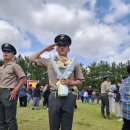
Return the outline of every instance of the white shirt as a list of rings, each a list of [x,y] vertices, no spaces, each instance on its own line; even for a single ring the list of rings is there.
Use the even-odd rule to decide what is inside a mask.
[[[83,96],[86,97],[88,96],[88,92],[86,91],[85,91]]]

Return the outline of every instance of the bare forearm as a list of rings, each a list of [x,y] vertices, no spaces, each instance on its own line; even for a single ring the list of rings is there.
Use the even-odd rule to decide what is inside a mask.
[[[82,80],[71,80],[67,79],[63,79],[59,81],[61,82],[60,83],[64,85],[64,84],[69,86],[73,86],[82,85]]]
[[[82,81],[80,80],[74,80],[76,81],[72,80],[70,82],[70,86],[75,86],[82,85]]]
[[[22,77],[24,78],[21,78],[18,84],[15,88],[16,91],[19,91],[21,87],[25,84],[26,81],[26,77]]]
[[[39,51],[31,56],[29,59],[33,62],[40,57],[41,54],[45,52],[45,49],[43,49]]]
[[[51,44],[51,45],[39,51],[30,57],[30,60],[33,62],[40,57],[41,54],[47,51],[49,51],[53,50],[56,45],[56,42],[55,44]]]

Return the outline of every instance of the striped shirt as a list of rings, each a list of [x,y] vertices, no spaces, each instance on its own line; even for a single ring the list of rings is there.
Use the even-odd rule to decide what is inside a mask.
[[[130,120],[130,76],[127,78],[126,78],[121,86],[121,91],[120,89],[121,94],[121,98],[122,102],[121,101],[122,107],[122,114],[123,118],[128,119],[126,120]]]

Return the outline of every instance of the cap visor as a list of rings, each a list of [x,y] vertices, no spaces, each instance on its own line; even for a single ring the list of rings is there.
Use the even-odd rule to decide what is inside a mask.
[[[59,42],[56,44],[60,46],[64,46],[68,45],[68,43],[60,42]]]

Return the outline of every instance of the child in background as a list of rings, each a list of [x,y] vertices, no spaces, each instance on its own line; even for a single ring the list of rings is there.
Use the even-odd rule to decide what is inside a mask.
[[[50,93],[51,93],[50,88],[49,86],[48,86],[43,95],[44,99],[43,106],[44,108],[48,108],[48,101]]]
[[[84,103],[88,103],[88,94],[87,90],[85,91],[83,97],[84,95]]]
[[[34,108],[39,109],[40,97],[41,96],[40,91],[40,84],[37,84],[35,89],[33,91],[33,105],[32,110],[36,109]]]

